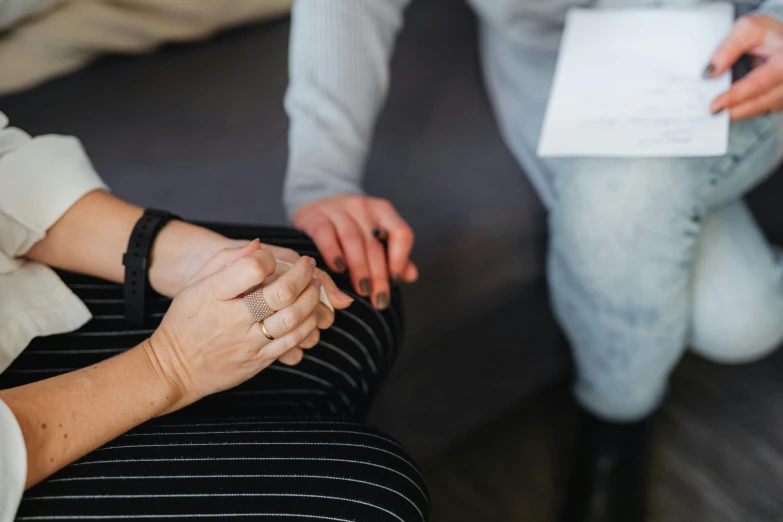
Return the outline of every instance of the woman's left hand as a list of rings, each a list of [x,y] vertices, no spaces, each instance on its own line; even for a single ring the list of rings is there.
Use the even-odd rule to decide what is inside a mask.
[[[741,56],[748,54],[754,58],[754,69],[744,77],[733,84],[730,89],[715,99],[711,106],[711,112],[717,113],[723,110],[729,110],[730,119],[735,120],[760,116],[769,112],[783,110],[783,23],[772,17],[757,14],[739,18],[730,33],[714,53],[705,73],[709,77],[717,77],[728,71]]]
[[[151,285],[158,292],[173,297],[186,287],[224,268],[228,265],[247,255],[241,247],[251,243],[245,240],[233,240],[202,227],[179,221],[172,221],[162,229],[155,242],[152,254],[152,262],[149,273]],[[321,282],[332,305],[337,309],[346,309],[354,300],[341,291],[326,272],[316,269],[315,274]],[[270,253],[274,258],[294,264],[302,257],[293,250],[260,243],[260,248]],[[317,325],[320,330],[328,329],[334,323],[334,313],[321,303],[317,309]],[[294,350],[280,361],[287,364],[297,364],[301,358],[302,350]],[[315,346],[320,338],[315,333],[299,347],[306,349]]]

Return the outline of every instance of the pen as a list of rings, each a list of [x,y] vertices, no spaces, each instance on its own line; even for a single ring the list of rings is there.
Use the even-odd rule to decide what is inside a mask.
[[[388,236],[386,232],[379,229],[374,229],[372,232],[373,237],[375,237],[383,246],[385,251],[388,253]]]
[[[385,230],[379,229],[374,229],[372,232],[373,237],[380,242],[384,249],[388,261],[388,235]],[[392,285],[398,285],[402,282],[398,278],[392,277],[390,278]]]

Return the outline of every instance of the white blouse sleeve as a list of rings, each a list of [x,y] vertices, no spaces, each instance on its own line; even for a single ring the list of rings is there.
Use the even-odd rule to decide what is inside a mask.
[[[0,373],[4,370],[34,337],[75,330],[91,318],[89,311],[49,267],[22,258],[33,245],[45,237],[47,231],[72,205],[89,192],[106,187],[93,168],[79,141],[73,137],[50,135],[33,138],[19,129],[8,127],[8,118],[0,111]],[[4,402],[0,400],[0,522],[12,522],[24,490],[27,458],[23,435],[15,416]]]
[[[86,307],[49,267],[22,258],[33,245],[45,237],[47,231],[72,205],[89,192],[106,187],[92,166],[78,139],[69,136],[49,135],[32,138],[21,130],[8,126],[8,118],[0,111],[0,297],[0,372],[4,371],[34,337],[72,331],[87,322],[91,317]]]
[[[24,491],[24,486],[26,481],[27,463],[26,449],[22,432],[14,415],[5,403],[0,399],[0,522],[12,522],[14,518]]]
[[[8,126],[8,118],[0,111],[0,232],[0,251],[9,257],[20,257],[45,236],[46,231],[79,199],[90,191],[107,188],[94,169],[78,139],[69,136],[47,135],[32,138],[21,130]],[[4,272],[0,260],[0,273]]]

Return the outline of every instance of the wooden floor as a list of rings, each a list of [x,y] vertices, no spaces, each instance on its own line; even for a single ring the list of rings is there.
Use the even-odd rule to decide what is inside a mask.
[[[658,417],[651,489],[651,522],[762,522],[783,520],[783,355],[782,351],[764,361],[737,367],[720,366],[688,355],[675,373],[669,398]],[[434,501],[433,522],[498,522],[517,521],[534,522],[555,520],[555,513],[564,500],[560,495],[575,425],[576,409],[566,389],[552,390],[530,405],[508,415],[425,465]]]

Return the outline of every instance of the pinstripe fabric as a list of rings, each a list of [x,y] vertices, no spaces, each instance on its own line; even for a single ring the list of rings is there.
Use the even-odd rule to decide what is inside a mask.
[[[365,414],[373,396],[393,362],[402,337],[402,317],[398,294],[393,307],[379,314],[362,297],[352,294],[357,302],[348,311],[338,311],[334,327],[322,334],[322,343],[307,352],[303,363],[292,368],[276,363],[240,387],[209,397],[179,412],[148,423],[120,437],[68,467],[27,492],[18,511],[18,520],[199,519],[252,518],[278,520],[377,521],[425,521],[428,510],[426,487],[420,471],[394,439],[358,422]],[[15,386],[86,366],[138,344],[154,330],[168,307],[169,300],[158,296],[150,297],[144,326],[128,330],[124,322],[121,286],[82,276],[62,274],[67,283],[87,305],[95,318],[78,332],[35,340],[0,378],[0,388]],[[263,242],[291,248],[321,260],[307,238],[286,229],[212,226],[231,237],[258,238]],[[337,275],[338,284],[350,293],[349,280]]]

